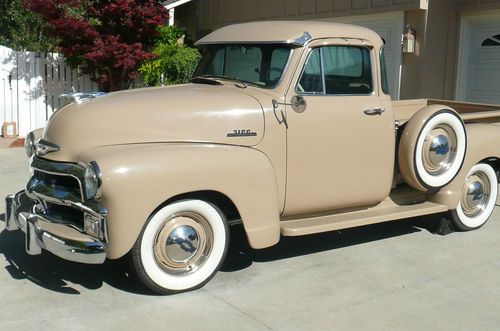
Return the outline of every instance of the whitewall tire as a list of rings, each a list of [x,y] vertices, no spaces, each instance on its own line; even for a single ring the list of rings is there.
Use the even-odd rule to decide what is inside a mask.
[[[417,139],[414,152],[414,168],[419,182],[425,187],[430,190],[438,189],[446,185],[452,181],[461,169],[465,157],[467,141],[465,128],[463,122],[458,115],[450,111],[444,110],[434,114],[422,127]]]
[[[183,200],[165,206],[155,212],[145,225],[131,251],[131,258],[132,266],[141,282],[156,293],[167,294],[195,289],[201,287],[212,278],[219,269],[226,255],[229,242],[229,228],[225,217],[216,206],[201,200]]]
[[[476,229],[484,225],[490,217],[495,207],[498,194],[498,180],[495,171],[490,165],[484,163],[480,163],[473,166],[467,175],[461,192],[460,201],[456,209],[450,211],[453,224],[458,230],[465,231]]]

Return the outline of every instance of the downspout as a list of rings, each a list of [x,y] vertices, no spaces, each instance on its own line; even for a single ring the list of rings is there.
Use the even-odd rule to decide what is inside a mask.
[[[175,19],[174,21],[175,13],[175,8],[171,8],[170,10],[169,8],[169,21],[168,25],[170,26],[174,26]]]

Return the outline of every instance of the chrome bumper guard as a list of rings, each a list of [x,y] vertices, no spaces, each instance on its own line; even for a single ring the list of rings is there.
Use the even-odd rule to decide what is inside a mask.
[[[9,231],[20,229],[26,234],[25,242],[26,252],[30,255],[36,255],[41,254],[41,250],[44,249],[64,259],[76,262],[90,264],[103,264],[106,258],[106,250],[105,243],[78,230],[59,219],[51,217],[37,211],[35,207],[36,203],[23,190],[15,195],[10,195],[6,197],[5,229]]]

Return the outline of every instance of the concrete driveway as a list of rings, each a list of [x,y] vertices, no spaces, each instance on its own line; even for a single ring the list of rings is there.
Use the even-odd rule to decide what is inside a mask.
[[[102,329],[107,330],[270,330],[500,330],[500,208],[497,208],[490,222],[477,232],[455,233],[443,237],[432,233],[438,225],[439,216],[417,218],[338,232],[298,238],[285,238],[275,247],[260,252],[236,246],[221,272],[201,290],[173,296],[156,296],[145,291],[130,278],[125,261],[108,262],[103,265],[89,266],[64,261],[45,252],[40,256],[30,257],[24,253],[24,238],[21,232],[2,232],[5,223],[0,222],[0,330]],[[23,149],[0,149],[0,197],[22,189],[28,176]],[[0,204],[0,220],[4,218],[4,200]]]

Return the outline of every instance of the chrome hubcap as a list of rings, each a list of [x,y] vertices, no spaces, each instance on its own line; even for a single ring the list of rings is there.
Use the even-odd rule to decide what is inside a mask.
[[[483,172],[479,172],[471,175],[467,178],[464,184],[462,191],[461,204],[464,214],[469,217],[474,217],[483,212],[487,205],[489,201],[490,197],[490,183],[487,176]]]
[[[166,246],[166,252],[169,258],[173,261],[178,263],[183,262],[188,260],[194,256],[198,250],[199,246],[199,237],[197,233],[193,227],[185,225],[182,225],[175,228],[170,234],[167,239]]]
[[[207,220],[202,216],[196,213],[188,212],[184,212],[179,214],[174,215],[165,221],[163,225],[157,233],[154,247],[154,251],[157,264],[168,273],[176,275],[180,275],[196,271],[200,267],[206,262],[211,252],[213,244],[213,232]]]
[[[452,128],[447,125],[443,124],[431,131],[426,137],[422,152],[422,157],[424,166],[427,172],[432,175],[440,175],[450,168],[455,159],[457,150],[457,138]]]

